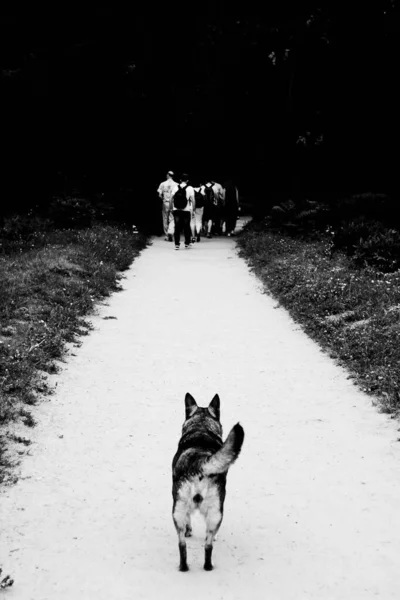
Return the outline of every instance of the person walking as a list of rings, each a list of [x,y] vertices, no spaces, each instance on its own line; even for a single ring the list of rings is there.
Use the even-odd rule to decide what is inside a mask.
[[[193,187],[194,193],[195,202],[194,219],[194,230],[193,235],[196,234],[197,243],[201,241],[201,234],[203,226],[203,218],[205,201],[204,186],[200,182]]]
[[[204,207],[203,220],[206,224],[207,238],[212,238],[212,230],[214,221],[215,221],[217,209],[216,202],[217,202],[212,182],[209,180],[205,183],[204,190],[204,194],[205,198]]]
[[[211,181],[214,192],[215,200],[215,204],[213,224],[213,232],[218,235],[222,235],[222,225],[224,218],[224,189],[222,185],[214,180]]]
[[[191,242],[195,244],[196,238],[196,223],[195,210],[196,194],[194,190],[194,187],[192,185],[193,189],[194,200],[191,206],[190,228],[191,230]]]
[[[191,220],[192,212],[195,208],[194,192],[193,187],[189,185],[189,178],[187,174],[182,174],[179,185],[176,185],[173,191],[170,203],[170,209],[173,215],[175,227],[174,235],[175,245],[175,249],[179,251],[181,233],[183,230],[185,241],[185,248],[191,248]]]
[[[224,182],[225,198],[224,208],[226,225],[226,235],[229,236],[234,235],[235,230],[238,216],[239,208],[239,195],[238,188],[232,180],[227,180],[229,181]]]
[[[162,202],[162,216],[163,228],[166,241],[172,241],[172,237],[174,232],[174,221],[172,213],[170,209],[170,204],[173,192],[176,189],[177,183],[174,179],[174,175],[173,171],[168,171],[166,180],[159,185],[157,192]]]

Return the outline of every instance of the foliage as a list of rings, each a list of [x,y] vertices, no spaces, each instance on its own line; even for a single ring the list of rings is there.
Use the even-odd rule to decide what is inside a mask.
[[[382,227],[382,229],[377,231],[370,230],[365,238],[361,238],[355,248],[353,260],[356,265],[365,266],[369,265],[375,268],[379,271],[386,273],[395,272],[400,270],[400,231],[393,229],[388,229]]]
[[[95,216],[95,210],[89,201],[83,198],[66,196],[68,197],[56,197],[50,202],[47,213],[50,220],[51,218],[56,228],[81,228],[90,227]]]
[[[400,268],[400,223],[398,219],[396,202],[388,195],[375,193],[368,193],[348,196],[340,196],[329,201],[319,200],[301,199],[296,202],[284,201],[272,207],[269,215],[257,226],[266,232],[271,229],[307,240],[323,240],[330,255],[338,251],[343,252],[352,259],[353,265],[359,267],[369,266],[386,273],[394,272]]]
[[[23,251],[42,246],[47,234],[52,226],[51,220],[33,214],[32,209],[28,214],[22,215],[15,214],[5,219],[3,228],[0,229],[0,254],[5,253],[23,252]]]
[[[397,109],[399,99],[395,77],[399,44],[399,0],[373,0],[368,3],[343,3],[312,0],[305,3],[269,3],[260,7],[217,1],[207,3],[192,23],[191,50],[183,53],[179,43],[169,39],[171,27],[188,27],[186,13],[165,5],[155,13],[146,6],[68,7],[9,9],[5,15],[0,75],[7,117],[3,137],[7,153],[4,174],[10,194],[17,203],[29,205],[33,201],[29,189],[34,188],[39,196],[50,187],[53,194],[57,172],[90,180],[91,191],[100,189],[105,180],[117,188],[121,177],[147,190],[147,183],[159,169],[165,170],[165,148],[158,135],[167,122],[174,133],[168,146],[168,160],[179,166],[179,158],[196,166],[207,151],[207,160],[250,176],[256,190],[265,185],[265,168],[277,187],[297,188],[304,184],[296,179],[296,170],[303,172],[300,156],[313,163],[311,156],[323,157],[325,169],[312,169],[310,185],[318,178],[320,189],[344,189],[346,179],[357,181],[360,190],[375,173],[381,185],[390,177],[397,181],[396,161],[391,149],[399,133]],[[209,145],[203,132],[216,131],[224,146]],[[54,31],[58,44],[52,44],[46,29]],[[176,77],[171,81],[168,66],[173,64]],[[52,111],[47,108],[48,97],[52,97]],[[363,165],[357,174],[356,162]]]
[[[399,225],[397,205],[397,199],[386,194],[369,192],[367,193],[339,196],[330,207],[330,224],[336,225],[342,222],[348,222],[361,217],[371,222],[378,221],[387,226]]]

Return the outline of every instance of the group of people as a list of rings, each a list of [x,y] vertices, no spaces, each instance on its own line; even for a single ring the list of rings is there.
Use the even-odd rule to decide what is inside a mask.
[[[210,239],[213,235],[234,235],[239,211],[239,196],[238,189],[232,180],[227,181],[222,185],[212,180],[196,181],[190,182],[188,174],[182,174],[178,182],[174,181],[174,171],[168,171],[166,180],[161,183],[157,191],[162,203],[162,216],[165,241],[175,242],[175,249],[179,251],[181,234],[184,234],[185,248],[190,248],[193,243],[200,242],[203,235]]]

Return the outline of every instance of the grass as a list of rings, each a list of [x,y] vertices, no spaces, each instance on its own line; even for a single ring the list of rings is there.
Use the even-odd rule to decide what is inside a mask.
[[[146,237],[110,225],[98,225],[89,229],[50,231],[42,235],[38,246],[22,244],[19,252],[17,247],[10,253],[0,254],[0,426],[2,433],[0,440],[0,483],[9,475],[10,462],[7,457],[7,449],[11,443],[26,444],[24,437],[8,434],[4,431],[12,420],[29,428],[35,425],[32,409],[42,395],[51,393],[47,380],[47,374],[57,372],[59,363],[65,354],[67,341],[79,344],[80,336],[87,334],[91,327],[86,318],[92,311],[97,302],[120,288],[121,271],[125,270],[148,242]]]
[[[267,292],[277,299],[280,303],[302,327],[306,333],[321,345],[338,363],[347,368],[349,374],[365,393],[370,394],[383,411],[396,416],[400,410],[400,272],[382,273],[371,268],[356,268],[348,257],[339,252],[332,254],[330,240],[316,241],[306,241],[251,224],[238,237],[240,252],[255,273],[265,285]]]

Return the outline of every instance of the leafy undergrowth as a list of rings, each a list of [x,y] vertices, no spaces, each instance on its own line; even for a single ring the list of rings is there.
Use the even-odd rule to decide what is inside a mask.
[[[36,424],[30,408],[36,404],[40,396],[51,392],[45,374],[57,372],[57,361],[61,360],[65,352],[67,342],[79,343],[79,337],[87,333],[91,326],[85,318],[93,310],[95,303],[120,288],[121,271],[126,270],[137,255],[149,242],[142,234],[133,235],[130,231],[107,225],[99,225],[89,229],[51,231],[46,234],[46,244],[41,247],[0,256],[0,426],[4,432],[6,423],[15,421],[29,428]],[[26,445],[25,436],[6,437],[4,433],[0,441],[0,482],[9,475],[9,463],[6,453],[9,442]]]
[[[255,224],[247,227],[238,238],[240,253],[264,284],[267,289],[315,341],[319,343],[327,352],[349,371],[350,375],[362,390],[374,396],[383,411],[396,415],[400,410],[400,272],[382,273],[371,268],[356,268],[349,258],[340,253],[331,254],[331,245],[329,241],[304,241],[280,233],[263,230]]]

